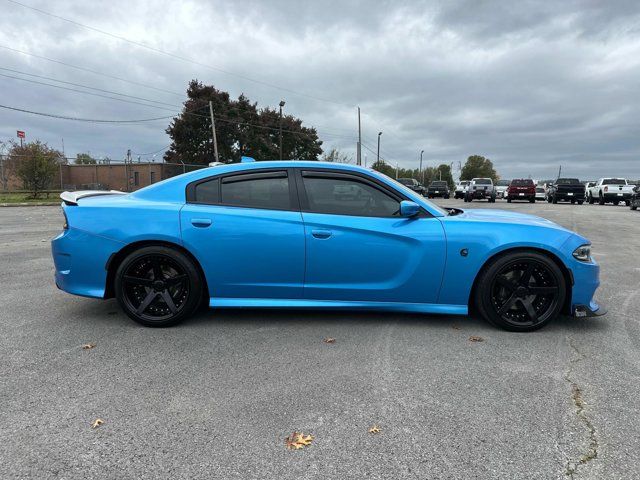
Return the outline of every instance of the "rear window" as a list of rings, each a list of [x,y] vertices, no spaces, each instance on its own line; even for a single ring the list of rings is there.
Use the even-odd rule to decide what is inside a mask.
[[[616,178],[613,178],[609,179],[604,179],[602,184],[605,185],[610,185],[621,184],[626,185],[626,180],[624,179]]]
[[[225,205],[256,208],[285,210],[290,208],[289,185],[287,174],[286,172],[269,172],[267,173],[261,173],[229,176],[222,179],[220,191],[220,202]]]
[[[509,186],[510,182],[509,180],[499,180],[496,182],[496,186]]]
[[[533,180],[531,179],[514,179],[516,180],[512,180],[511,184],[509,185],[518,187],[527,186],[533,186],[534,184]]]
[[[559,178],[556,183],[559,185],[564,184],[576,184],[580,183],[579,180],[580,179],[574,178]]]
[[[431,186],[446,186],[447,184],[447,182],[445,181],[433,181],[431,184]]]
[[[540,187],[536,187],[536,192],[539,193],[543,193],[545,192],[544,188]]]
[[[480,185],[491,185],[492,183],[491,179],[476,179],[475,182],[475,184]]]
[[[404,185],[409,186],[417,184],[417,182],[415,179],[409,178],[400,178],[399,177],[398,182],[403,184]]]

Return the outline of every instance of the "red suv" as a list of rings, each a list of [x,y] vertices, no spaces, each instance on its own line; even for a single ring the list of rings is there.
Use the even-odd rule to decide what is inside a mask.
[[[509,203],[513,200],[527,200],[531,203],[535,203],[535,185],[532,179],[513,179],[506,191],[507,202]]]

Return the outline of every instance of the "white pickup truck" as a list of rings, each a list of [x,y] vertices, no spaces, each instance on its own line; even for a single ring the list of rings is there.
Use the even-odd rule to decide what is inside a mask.
[[[601,178],[594,185],[590,187],[587,193],[588,201],[591,205],[596,202],[601,205],[608,203],[612,203],[617,206],[623,200],[628,207],[630,204],[631,198],[634,192],[633,190],[634,186],[628,184],[627,180],[623,178]]]

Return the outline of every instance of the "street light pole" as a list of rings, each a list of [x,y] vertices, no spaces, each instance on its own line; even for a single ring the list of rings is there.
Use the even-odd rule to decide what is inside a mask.
[[[283,160],[283,153],[282,132],[282,109],[285,105],[285,101],[281,100],[279,103],[280,110],[279,111],[279,147],[280,160]]]
[[[380,132],[378,133],[377,150],[377,162],[379,162],[380,158],[380,138],[382,134],[382,132]]]
[[[424,177],[422,168],[423,156],[424,151],[423,149],[420,153],[419,174],[420,172],[421,182],[423,185],[424,183]]]

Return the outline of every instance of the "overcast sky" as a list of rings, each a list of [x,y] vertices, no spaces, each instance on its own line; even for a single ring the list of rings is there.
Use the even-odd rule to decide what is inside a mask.
[[[390,163],[414,168],[423,149],[425,166],[454,162],[454,169],[472,153],[492,158],[501,177],[554,178],[560,164],[566,174],[586,179],[609,175],[640,178],[640,5],[637,1],[487,2],[476,0],[455,2],[245,1],[212,2],[114,0],[102,2],[19,0],[27,5],[154,48],[148,49],[5,0],[0,1],[0,104],[24,109],[80,118],[126,120],[169,116],[180,110],[188,80],[195,78],[237,96],[242,92],[261,106],[276,106],[281,99],[286,100],[285,110],[318,129],[325,150],[335,147],[355,156],[357,129],[356,105],[361,106],[363,134],[369,164],[375,159],[377,132],[382,131],[381,156]],[[171,143],[164,131],[169,119],[123,126],[75,122],[0,109],[0,140],[15,138],[17,128],[26,131],[28,140],[40,139],[60,149],[63,137],[67,155],[90,151],[93,156],[121,159],[129,147],[136,153],[156,152]],[[130,96],[91,91],[134,104],[10,78],[6,75],[78,90],[84,89],[50,79],[81,84]],[[99,75],[36,57],[44,57],[104,74]],[[153,49],[196,61],[181,60]],[[121,77],[137,84],[108,77]]]

